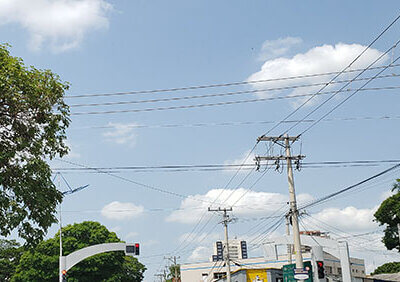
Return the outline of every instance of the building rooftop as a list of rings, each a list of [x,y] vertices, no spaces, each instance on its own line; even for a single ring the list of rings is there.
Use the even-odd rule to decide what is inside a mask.
[[[380,274],[372,275],[369,277],[376,279],[378,279],[384,281],[400,281],[400,272],[398,273],[384,274]]]

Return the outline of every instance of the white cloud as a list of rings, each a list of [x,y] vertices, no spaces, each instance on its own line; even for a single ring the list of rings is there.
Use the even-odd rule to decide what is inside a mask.
[[[302,43],[303,42],[301,38],[297,37],[288,37],[284,38],[280,38],[276,40],[266,40],[262,45],[260,54],[259,59],[263,61],[269,59],[275,58],[284,55],[294,46]]]
[[[136,135],[134,131],[134,127],[138,124],[132,123],[127,124],[119,123],[109,123],[108,126],[110,126],[114,127],[113,130],[103,133],[103,136],[107,138],[105,139],[110,142],[113,142],[120,145],[127,144],[130,146],[134,146],[135,144],[136,139]]]
[[[323,222],[325,223],[338,229],[336,232],[340,234],[340,230],[351,233],[358,232],[369,231],[378,228],[379,225],[372,220],[374,219],[373,215],[377,209],[376,207],[369,209],[359,209],[352,206],[341,208],[326,208],[311,217],[318,219],[318,222],[312,219],[304,219],[306,225],[309,223],[319,225],[319,222]],[[320,225],[322,229],[325,225]]]
[[[254,161],[255,155],[254,153],[250,153],[250,150],[247,150],[242,156],[237,159],[232,160],[228,160],[223,163],[226,165],[234,165],[251,164],[255,164]],[[230,169],[226,169],[226,171],[232,172],[236,172],[237,168],[233,169],[235,170]],[[245,172],[246,171],[245,169],[241,169],[241,172]]]
[[[213,251],[211,246],[206,247],[204,246],[197,246],[192,252],[188,259],[189,262],[200,262],[207,261],[209,260],[211,256]]]
[[[247,81],[271,79],[303,75],[339,71],[345,67],[367,47],[359,44],[349,44],[339,43],[335,45],[324,45],[315,47],[304,53],[300,53],[290,58],[285,58],[281,57],[265,61],[260,70],[249,77]],[[309,84],[324,83],[330,82],[334,75],[328,76],[311,77],[291,80],[277,81],[253,84],[252,87],[259,90],[270,88]],[[288,95],[294,95],[314,93],[322,87],[322,85],[317,86],[297,88],[294,90],[282,90],[271,92],[259,92],[256,96],[263,97],[267,97],[272,96],[277,93],[285,93]],[[366,67],[383,53],[378,50],[370,48],[352,65],[352,69],[362,68]],[[346,75],[341,76],[338,80],[342,80],[351,78],[355,75]],[[382,64],[388,57],[386,54],[376,65]],[[331,88],[325,90],[333,90]]]
[[[104,0],[62,0],[58,1],[52,0],[0,0],[0,23],[5,24],[16,23],[20,25],[30,33],[30,47],[35,50],[39,50],[44,46],[49,46],[53,52],[61,52],[78,47],[85,35],[92,30],[108,28],[109,22],[105,14],[112,9],[112,5]]]
[[[383,201],[392,196],[395,194],[396,194],[396,192],[391,190],[387,190],[389,191],[384,191],[386,192],[382,193],[380,199],[381,197],[381,201]]]
[[[268,216],[283,206],[287,206],[288,196],[284,194],[276,193],[261,192],[249,191],[243,188],[236,189],[238,190],[222,189],[213,189],[209,191],[204,195],[192,195],[188,197],[181,202],[180,209],[172,212],[166,219],[167,221],[191,224],[196,222],[203,214],[214,200],[218,198],[215,205],[220,207],[223,201],[223,205],[228,207],[235,204],[234,213],[238,216],[243,215],[247,216],[258,215]],[[299,194],[298,199],[299,203],[314,199],[309,194]]]
[[[144,212],[144,210],[143,206],[137,206],[132,203],[126,202],[126,203],[115,201],[110,203],[103,207],[101,214],[108,219],[121,220],[129,219],[138,216]]]

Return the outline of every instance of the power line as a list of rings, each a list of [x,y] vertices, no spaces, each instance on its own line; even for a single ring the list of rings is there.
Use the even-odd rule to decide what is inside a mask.
[[[138,186],[151,190],[162,193],[181,198],[185,199],[189,196],[187,195],[186,195],[167,190],[163,189],[150,185],[142,183],[111,173],[110,172],[95,168],[94,170],[100,173],[105,174],[118,179],[122,180],[126,182],[132,183]],[[59,161],[67,163],[73,165],[85,168],[89,168],[89,167],[78,163],[60,159],[56,158]],[[195,198],[191,198],[195,201],[210,203],[208,201]]]
[[[164,102],[185,100],[198,99],[219,97],[232,96],[236,95],[249,94],[262,93],[270,91],[285,90],[302,88],[309,87],[325,85],[327,83],[312,83],[310,84],[305,84],[289,86],[277,87],[262,89],[250,90],[221,93],[188,96],[180,97],[164,98],[141,100],[127,101],[107,102],[95,103],[73,104],[68,106],[71,108],[81,107],[108,106],[138,104],[149,103]],[[370,79],[370,77],[365,77],[361,78],[358,78],[354,80],[341,80],[332,82],[332,84],[338,84],[347,82],[352,81],[362,81]],[[388,74],[377,77],[377,79],[386,78],[390,78],[399,77],[400,75],[392,74]]]
[[[260,102],[273,100],[292,99],[301,97],[305,97],[310,96],[314,98],[315,94],[300,94],[298,95],[282,96],[262,98],[249,99],[245,100],[240,100],[219,102],[199,104],[188,105],[172,106],[158,107],[139,109],[114,110],[104,111],[74,112],[70,114],[71,116],[88,115],[115,114],[122,113],[134,113],[145,112],[160,111],[171,110],[188,109],[219,106],[231,105]],[[388,87],[384,87],[368,88],[361,91],[391,90],[400,89],[400,86],[390,86]],[[328,91],[326,92],[319,93],[319,95],[324,95],[328,94],[337,93],[337,91]],[[344,90],[339,91],[341,92],[349,92],[354,90],[352,89],[348,89]]]
[[[183,169],[210,168],[218,169],[237,168],[241,166],[251,169],[255,168],[257,166],[253,163],[249,164],[238,165],[234,164],[201,164],[179,165],[172,165],[150,166],[120,166],[98,167],[78,167],[56,168],[52,168],[52,171],[84,171],[89,170],[100,171],[100,174],[102,171],[121,170],[147,170],[151,169],[158,170]],[[389,159],[387,160],[360,160],[338,161],[307,162],[302,163],[302,166],[306,167],[310,166],[311,167],[320,165],[321,166],[348,165],[361,165],[382,164],[399,163],[400,160],[396,159]],[[282,164],[284,166],[286,165]]]
[[[263,83],[281,81],[291,80],[296,79],[310,78],[314,77],[323,76],[334,75],[340,73],[348,73],[357,72],[363,69],[349,69],[351,70],[329,72],[313,74],[300,75],[296,76],[284,77],[268,79],[249,81],[236,82],[230,83],[212,84],[208,85],[192,86],[187,87],[167,88],[163,89],[143,90],[134,91],[118,92],[106,93],[94,94],[72,95],[64,97],[69,99],[73,98],[84,98],[99,97],[122,96],[127,95],[148,94],[157,93],[172,92],[188,90],[193,90],[211,88],[233,86]],[[400,66],[400,64],[390,64],[389,67],[395,67]],[[371,70],[382,68],[382,66],[376,66],[378,67],[371,68]]]
[[[328,83],[318,90],[315,94],[310,97],[289,114],[284,117],[286,118],[283,119],[264,134],[264,136],[268,135],[271,131],[278,127],[284,121],[288,119],[301,109],[303,107],[311,101],[314,97],[318,95],[327,87],[356,62],[371,46],[383,36],[383,34],[387,32],[400,18],[400,14],[378,35],[355,59],[351,61],[349,65],[345,67],[342,71],[338,72]]]
[[[349,96],[323,116],[304,131],[302,132],[304,133],[310,129],[323,119],[325,117],[331,113],[335,110],[345,102],[361,90],[388,68],[384,68],[380,71],[374,76],[368,79],[362,86],[357,89]],[[332,95],[329,97],[322,103],[303,117],[303,120],[307,118],[323,106],[349,85],[353,82],[351,81],[344,85]],[[400,43],[399,39],[395,44],[383,53],[376,59],[370,64],[368,66],[366,69],[373,66],[376,63],[383,58],[383,57]],[[287,130],[284,132],[286,133],[288,132],[298,125],[301,122],[298,122],[293,125]],[[366,71],[362,71],[352,79],[355,79],[361,75]],[[397,61],[400,57],[399,57],[394,61]]]
[[[220,126],[232,126],[253,125],[272,124],[278,122],[276,121],[224,121],[226,122],[203,123],[181,124],[144,124],[124,125],[124,128],[140,129],[163,128],[197,127]],[[386,115],[384,116],[378,116],[352,117],[348,117],[325,119],[321,120],[324,122],[347,121],[377,120],[385,120],[400,119],[400,116],[390,116]],[[99,129],[112,129],[117,127],[113,125],[104,125],[102,126],[92,126],[73,128],[69,128],[69,130],[76,130]],[[315,119],[308,119],[300,121],[303,123],[311,123],[317,120]],[[295,123],[301,120],[288,120],[282,123]]]
[[[358,187],[359,186],[372,180],[392,171],[399,168],[400,167],[400,163],[399,163],[381,172],[370,177],[355,184],[340,190],[334,193],[325,196],[311,202],[302,206],[298,208],[300,209],[305,209],[318,204],[326,201],[334,197],[343,193],[351,190]]]
[[[361,87],[356,90],[349,96],[330,110],[320,118],[305,129],[300,135],[304,134],[312,128],[326,117],[342,105],[346,102],[372,81],[375,79],[373,78],[371,78],[371,79],[364,83]],[[381,73],[386,70],[385,68],[378,72],[376,76],[377,76]],[[395,61],[399,60],[400,59],[400,55],[399,57],[397,57]],[[399,43],[400,41],[400,40],[398,41]]]

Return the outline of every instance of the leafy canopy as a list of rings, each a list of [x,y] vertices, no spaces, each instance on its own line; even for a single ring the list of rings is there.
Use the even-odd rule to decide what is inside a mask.
[[[69,124],[69,107],[63,102],[64,93],[68,88],[68,84],[60,80],[59,76],[48,70],[39,70],[33,67],[27,68],[21,59],[10,55],[7,45],[0,45],[0,235],[7,236],[16,228],[20,237],[26,240],[27,244],[34,244],[40,241],[52,223],[56,222],[55,211],[57,205],[62,200],[62,196],[51,181],[51,170],[45,160],[67,154],[68,149],[64,142],[66,138],[65,131]]]
[[[400,262],[389,262],[391,263],[386,263],[376,268],[372,274],[373,275],[377,274],[392,273],[396,273],[400,272]]]
[[[376,221],[381,225],[385,225],[384,236],[382,240],[387,249],[391,250],[396,249],[400,251],[399,236],[398,224],[400,224],[400,179],[397,179],[393,187],[392,191],[396,191],[397,193],[383,201],[382,203],[374,215]]]
[[[0,281],[10,281],[15,272],[17,266],[19,262],[21,256],[23,252],[23,249],[16,240],[10,240],[0,239]]]
[[[142,281],[144,272],[146,269],[136,258],[127,256],[122,252],[112,252],[102,253],[88,258],[82,261],[73,267],[68,271],[68,281],[116,281],[137,282]],[[33,249],[28,251],[23,254],[12,281],[57,281],[58,277],[59,257],[59,232],[52,238],[42,242]],[[67,255],[79,249],[96,244],[116,242],[121,242],[114,232],[108,231],[106,227],[97,222],[88,221],[77,224],[69,225],[62,229],[63,247],[63,255]]]

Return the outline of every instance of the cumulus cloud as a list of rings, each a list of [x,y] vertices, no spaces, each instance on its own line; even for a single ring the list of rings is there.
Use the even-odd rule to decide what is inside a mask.
[[[269,59],[275,58],[286,54],[293,46],[301,44],[303,42],[301,38],[297,37],[288,37],[284,38],[280,38],[275,40],[266,40],[262,45],[260,54],[259,59],[263,61]]]
[[[109,22],[105,14],[112,9],[112,5],[104,0],[64,0],[60,1],[50,0],[0,0],[0,24],[9,24],[14,23],[18,24],[28,31],[30,35],[30,39],[29,46],[34,50],[38,50],[45,46],[49,46],[53,52],[61,52],[78,47],[86,34],[92,30],[108,28]]]
[[[373,215],[376,211],[377,207],[369,209],[359,209],[352,206],[341,208],[328,208],[324,209],[318,213],[313,215],[312,217],[318,219],[319,222],[323,222],[335,227],[339,230],[352,233],[357,232],[370,231],[370,230],[378,228],[379,225],[372,220],[374,219]],[[315,221],[311,218],[311,219],[304,218],[305,223],[315,224],[320,225]]]
[[[109,123],[108,126],[112,126],[114,128],[113,129],[104,133],[103,134],[107,141],[122,145],[127,144],[130,146],[134,146],[136,138],[136,134],[134,131],[134,127],[138,124],[132,123]]]
[[[138,206],[132,203],[127,202],[125,203],[117,201],[115,201],[110,203],[103,207],[102,211],[101,209],[101,214],[105,217],[109,219],[118,220],[123,220],[128,219],[139,216],[140,215],[144,212],[144,207],[142,206]]]
[[[235,165],[250,164],[254,164],[255,153],[250,153],[250,149],[243,154],[243,155],[236,159],[232,160],[228,160],[223,163],[226,165]],[[236,169],[232,170],[230,169],[226,169],[226,171],[232,172],[236,172]],[[245,168],[244,170],[242,167],[241,172],[245,172]]]
[[[313,74],[340,71],[358,56],[366,47],[359,44],[351,44],[339,43],[335,45],[324,45],[315,47],[304,53],[300,53],[288,58],[281,57],[265,61],[260,70],[249,77],[248,81],[272,79],[284,77],[299,76],[309,74]],[[275,88],[298,85],[328,83],[333,77],[333,75],[310,77],[298,79],[252,84],[252,87],[258,90],[262,90],[268,88]],[[288,95],[296,95],[314,93],[322,87],[322,84],[317,86],[303,87],[292,90],[285,90],[262,92],[258,92],[258,97],[268,97],[280,93],[284,93]],[[352,65],[352,69],[365,68],[383,53],[378,50],[370,48]],[[375,65],[380,65],[388,59],[387,54]],[[344,75],[338,80],[350,79]],[[333,90],[329,87],[325,90]]]
[[[224,189],[213,189],[202,195],[192,195],[188,197],[181,202],[180,209],[172,212],[166,219],[167,221],[184,223],[189,224],[195,223],[203,214],[214,200],[217,199],[215,206],[223,206],[219,203],[223,202],[225,206],[229,207],[235,204],[235,215],[240,216],[254,216],[261,215],[266,216],[287,205],[288,195],[277,193],[260,192],[250,191],[243,188],[236,189],[238,190]],[[299,194],[297,198],[300,203],[314,199],[310,194]]]
[[[188,259],[189,262],[199,262],[208,261],[210,258],[212,254],[213,250],[211,246],[197,246],[192,252]]]

